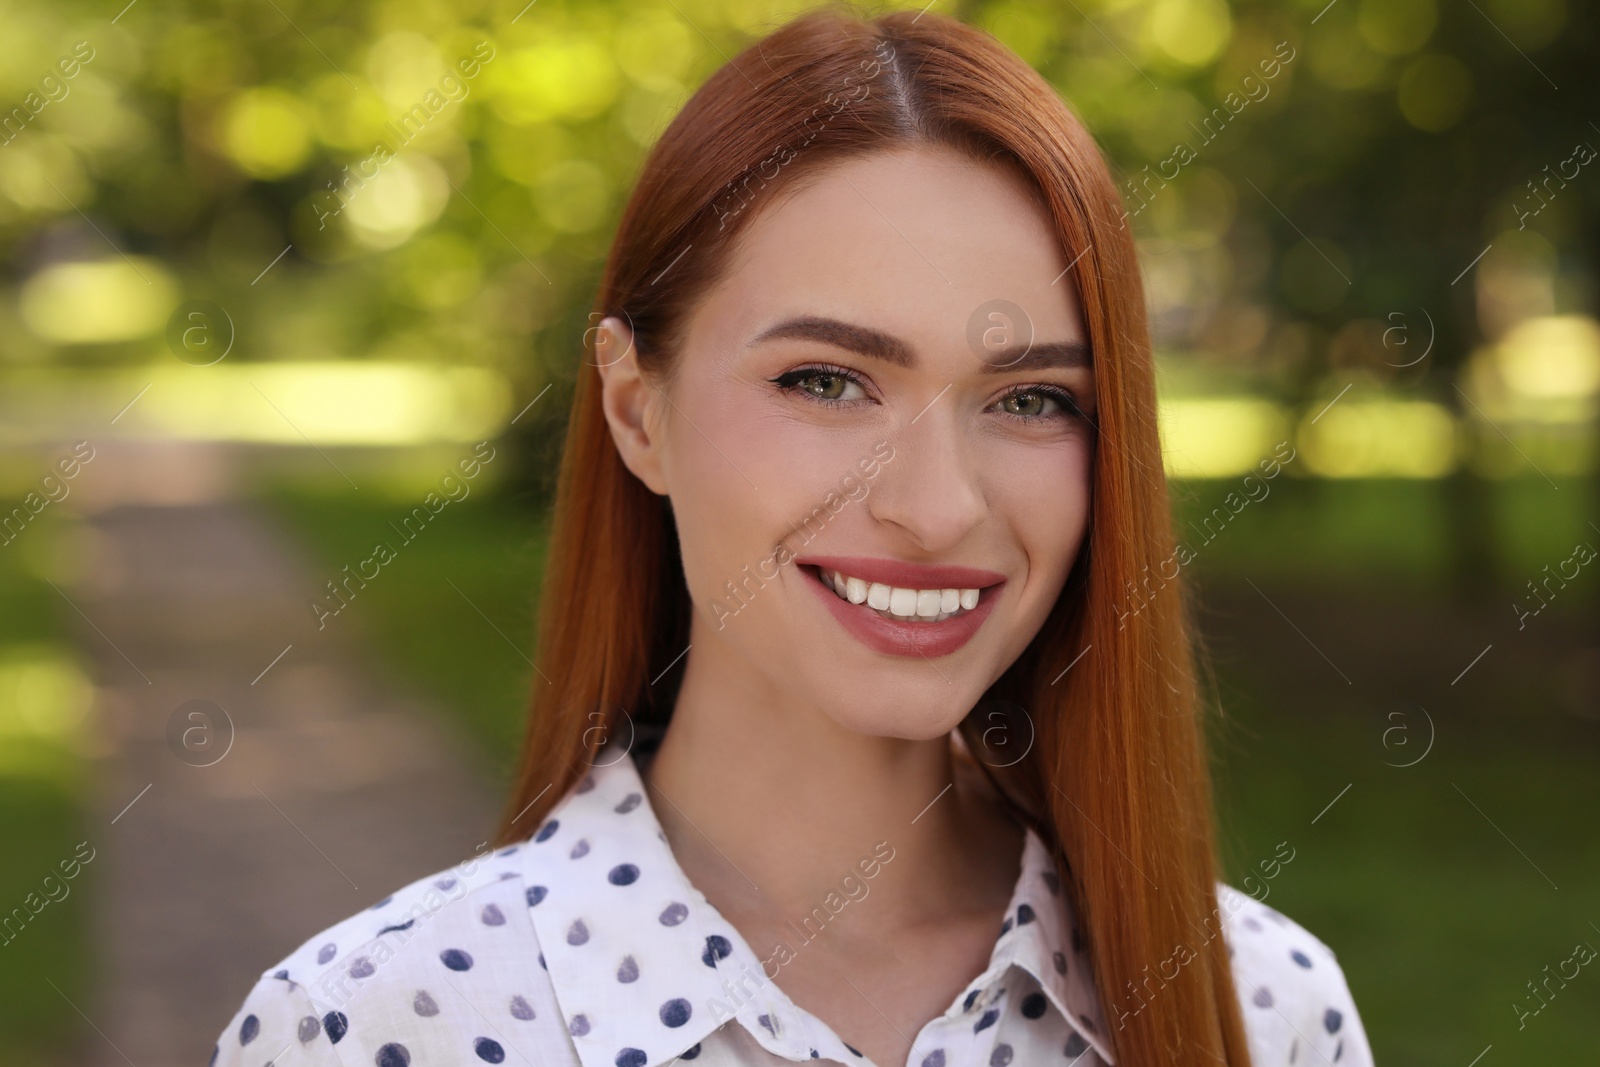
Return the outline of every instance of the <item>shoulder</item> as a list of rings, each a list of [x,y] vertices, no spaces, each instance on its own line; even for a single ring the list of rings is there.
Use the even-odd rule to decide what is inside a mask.
[[[1365,1032],[1344,975],[1331,948],[1299,924],[1273,908],[1225,884],[1217,884],[1218,907],[1222,913],[1233,974],[1255,1067],[1294,1063],[1323,1062],[1346,1067],[1371,1067],[1372,1056]]]
[[[492,1063],[497,1041],[471,1035],[508,1030],[540,1017],[551,1021],[559,1017],[528,912],[529,901],[515,845],[493,853],[483,852],[451,868],[425,876],[312,937],[263,972],[218,1040],[212,1065],[303,1063],[330,1067],[346,1063],[407,1063],[421,1050],[444,1062],[469,1061],[468,1052]],[[517,1036],[518,1046],[539,1048],[541,1039],[531,1031]]]

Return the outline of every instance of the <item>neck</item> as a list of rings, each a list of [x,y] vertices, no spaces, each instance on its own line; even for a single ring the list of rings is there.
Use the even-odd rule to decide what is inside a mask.
[[[977,768],[954,753],[949,734],[922,740],[868,735],[843,728],[822,709],[801,706],[731,664],[708,665],[704,656],[689,661],[668,730],[656,755],[642,769],[652,804],[675,855],[691,881],[731,918],[740,913],[778,920],[806,914],[832,894],[870,894],[878,900],[871,910],[885,924],[907,930],[961,913],[1003,908],[1015,884],[1023,830],[1002,813]],[[893,856],[869,881],[862,873],[885,855]]]

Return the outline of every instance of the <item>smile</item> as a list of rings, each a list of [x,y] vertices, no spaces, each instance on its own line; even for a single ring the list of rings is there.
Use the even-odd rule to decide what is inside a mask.
[[[939,622],[975,608],[980,599],[980,590],[976,588],[915,589],[889,585],[843,574],[836,571],[819,571],[819,576],[840,598],[857,605],[864,604],[886,618],[914,621]]]
[[[951,654],[971,640],[995,606],[1006,579],[998,572],[958,566],[911,564],[889,559],[807,556],[794,560],[829,612],[847,632],[873,651],[898,656],[930,658]]]

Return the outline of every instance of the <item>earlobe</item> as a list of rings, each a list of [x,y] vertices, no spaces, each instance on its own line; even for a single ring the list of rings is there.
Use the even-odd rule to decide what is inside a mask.
[[[631,328],[615,317],[606,317],[594,330],[594,360],[601,379],[602,409],[623,462],[653,493],[667,495],[660,456],[660,394],[657,386],[646,377],[638,362]]]

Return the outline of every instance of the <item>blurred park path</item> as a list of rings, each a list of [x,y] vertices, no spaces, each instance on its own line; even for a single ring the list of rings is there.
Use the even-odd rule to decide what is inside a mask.
[[[72,602],[79,643],[94,665],[103,758],[93,772],[86,836],[96,850],[91,999],[76,1006],[100,1032],[73,1062],[161,1067],[203,1064],[257,975],[320,929],[373,903],[401,884],[470,856],[494,823],[493,802],[462,747],[441,732],[442,717],[380,683],[360,662],[358,626],[319,631],[310,605],[321,583],[265,513],[225,492],[237,480],[223,452],[191,446],[108,446],[97,460],[99,495],[88,501],[76,581],[59,591]]]

